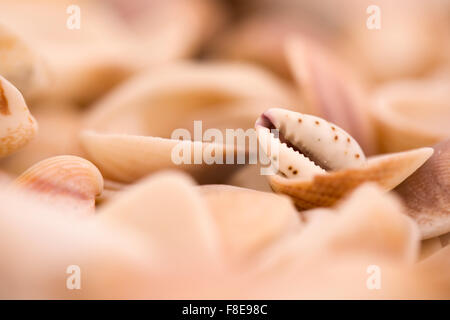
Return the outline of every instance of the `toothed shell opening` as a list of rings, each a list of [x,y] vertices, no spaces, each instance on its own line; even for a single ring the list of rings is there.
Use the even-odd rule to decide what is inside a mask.
[[[269,148],[262,146],[263,150],[270,158],[280,175],[289,178],[309,178],[317,174],[324,174],[328,171],[332,171],[363,166],[366,162],[365,155],[356,141],[346,132],[337,126],[317,117],[281,109],[269,109],[258,119],[255,125],[258,131],[258,135],[261,144],[271,143],[271,153],[266,152]]]

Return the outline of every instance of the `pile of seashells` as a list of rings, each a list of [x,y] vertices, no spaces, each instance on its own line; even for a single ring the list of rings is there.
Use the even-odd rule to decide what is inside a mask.
[[[299,299],[306,298],[383,299],[387,298],[450,299],[450,65],[450,1],[378,1],[383,16],[380,30],[366,28],[368,0],[348,0],[344,9],[340,1],[286,0],[213,0],[120,0],[76,1],[82,17],[79,30],[67,27],[69,0],[1,0],[0,5],[0,285],[0,298],[48,298],[71,299],[112,298],[184,299]],[[174,129],[185,128],[193,133],[193,122],[201,120],[204,130],[252,129],[262,152],[278,166],[274,175],[260,175],[261,164],[175,164],[170,155],[180,141],[172,138]],[[181,141],[190,148],[216,148],[235,155],[237,145],[214,141]],[[79,286],[71,286],[70,266],[77,266]],[[265,148],[267,141],[278,149]]]

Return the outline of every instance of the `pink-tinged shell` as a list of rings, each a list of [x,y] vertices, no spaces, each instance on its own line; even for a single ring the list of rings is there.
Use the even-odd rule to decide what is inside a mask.
[[[412,175],[396,188],[395,191],[403,199],[409,215],[416,220],[418,224],[424,239],[440,236],[450,232],[450,140],[447,140],[434,146],[434,154],[429,160]]]
[[[176,270],[178,274],[186,272],[191,267],[195,266],[199,260],[216,267],[221,260],[222,253],[220,247],[220,242],[214,220],[198,191],[194,187],[194,181],[186,175],[174,172],[162,172],[149,177],[132,186],[122,193],[99,210],[99,219],[104,223],[132,231],[152,246],[155,251],[159,253],[159,261],[167,270]],[[179,264],[183,264],[183,270],[179,270]]]
[[[354,168],[337,171],[322,175],[317,175],[310,179],[301,180],[287,179],[277,175],[269,176],[269,182],[272,188],[275,192],[285,194],[291,197],[296,205],[300,209],[309,209],[317,207],[328,207],[333,205],[363,183],[369,182],[373,182],[379,185],[383,190],[391,190],[397,186],[419,168],[433,153],[433,149],[429,148],[422,148],[414,150],[368,158],[367,165],[359,168]]]
[[[225,185],[206,185],[198,187],[218,227],[225,252],[235,261],[248,261],[276,241],[299,230],[302,226],[298,213],[289,198],[281,195]]]
[[[13,183],[13,187],[24,190],[36,195],[38,199],[58,208],[62,211],[84,214],[94,213],[95,209],[95,198],[103,192],[103,177],[97,168],[91,163],[85,159],[74,156],[56,156],[42,161],[34,165],[17,178]]]
[[[287,42],[286,53],[298,85],[306,100],[309,113],[319,116],[338,125],[351,134],[359,143],[367,155],[374,154],[376,146],[373,125],[369,116],[368,101],[364,88],[360,84],[362,79],[357,79],[356,75],[352,74],[350,69],[317,45],[300,37],[293,37]]]
[[[30,113],[22,95],[11,83],[4,78],[0,76],[0,158],[9,155],[22,147],[30,141],[35,135],[38,129],[37,122]]]

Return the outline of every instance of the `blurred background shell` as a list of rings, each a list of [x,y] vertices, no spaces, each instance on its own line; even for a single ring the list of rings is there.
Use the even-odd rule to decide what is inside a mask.
[[[191,138],[184,142],[194,149],[192,141],[196,139],[202,150],[208,145],[204,141],[203,133],[208,129],[216,129],[224,138],[226,129],[252,129],[255,120],[259,114],[273,104],[285,105],[295,109],[301,106],[292,87],[270,73],[258,67],[239,63],[181,63],[173,65],[161,67],[134,77],[100,100],[85,117],[81,143],[89,158],[100,168],[107,178],[129,183],[158,170],[170,168],[179,169],[190,172],[201,182],[219,183],[224,181],[238,167],[231,165],[176,165],[171,158],[173,148],[181,142],[172,138],[173,131],[182,127],[187,130]],[[224,150],[224,154],[240,152],[248,153],[248,145],[241,147],[235,142],[229,143],[225,140],[221,142],[214,142],[217,147]],[[194,121],[202,121],[201,137],[195,136]],[[255,143],[257,136],[250,132],[250,136],[254,136]]]
[[[380,87],[375,91],[372,102],[371,111],[376,127],[378,146],[380,152],[395,152],[423,146],[431,146],[438,142],[450,137],[450,88],[450,79],[439,77],[417,80],[403,80],[390,83]]]

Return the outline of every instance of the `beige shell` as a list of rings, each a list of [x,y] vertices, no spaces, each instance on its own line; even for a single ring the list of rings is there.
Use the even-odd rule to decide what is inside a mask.
[[[192,129],[194,121],[201,120],[203,133],[209,128],[220,129],[222,133],[227,129],[249,129],[253,127],[254,119],[269,105],[286,102],[288,106],[292,100],[292,90],[287,86],[259,68],[238,64],[179,64],[160,68],[132,79],[114,91],[94,106],[85,123],[86,130],[81,135],[81,142],[90,159],[100,168],[107,178],[124,182],[131,182],[155,171],[166,168],[179,168],[192,174],[201,182],[220,182],[237,168],[232,165],[209,165],[204,162],[195,165],[189,164],[176,165],[172,160],[172,151],[176,146],[180,146],[181,141],[172,139],[172,135],[175,129],[186,129],[189,133],[191,140],[197,137]],[[232,144],[183,141],[183,145],[190,149],[196,148],[202,153],[208,148],[217,148],[215,152],[222,150],[224,155],[247,151]]]
[[[96,196],[101,194],[103,189],[103,177],[95,166],[87,160],[73,156],[57,156],[42,161],[36,164],[23,173],[13,183],[13,187],[30,191],[38,195],[38,199],[58,208],[62,213],[73,212],[83,214],[95,213],[95,200]]]
[[[121,20],[121,12],[114,12],[114,5],[108,1],[100,1],[80,0],[75,4],[70,0],[51,1],[45,0],[5,0],[0,2],[0,20],[29,42],[32,47],[36,48],[48,64],[52,84],[42,94],[43,98],[67,101],[84,105],[89,104],[135,72],[143,68],[169,62],[192,55],[213,30],[218,23],[216,6],[209,1],[198,0],[166,1],[152,1],[144,10],[138,9],[138,14],[128,22]],[[75,22],[76,16],[73,5],[79,6],[81,13],[80,28],[69,27]]]
[[[39,125],[39,131],[33,140],[20,150],[12,155],[0,160],[0,167],[7,172],[19,175],[34,164],[47,158],[59,155],[69,155],[84,156],[80,146],[78,137],[81,123],[82,113],[75,107],[61,103],[47,103],[43,104],[33,104],[33,114]]]
[[[406,150],[419,147],[430,146],[437,143],[442,140],[450,137],[450,92],[450,80],[442,78],[437,79],[401,81],[388,84],[378,89],[374,94],[371,113],[374,119],[378,138],[379,148],[381,152],[394,152]]]
[[[331,209],[317,209],[309,211],[312,217],[317,216],[303,227],[299,232],[280,241],[262,255],[258,267],[261,274],[253,288],[259,298],[276,298],[291,299],[308,298],[346,299],[365,297],[369,299],[394,298],[398,296],[418,297],[433,296],[439,292],[443,297],[446,288],[437,291],[436,283],[428,283],[428,273],[417,272],[415,267],[420,241],[419,230],[413,220],[404,214],[400,201],[375,185],[364,185],[357,189],[339,205]],[[376,266],[380,268],[382,275],[382,286],[380,290],[367,290],[368,277],[376,271]],[[272,284],[271,290],[263,290],[264,286],[257,286],[262,282]]]
[[[354,1],[353,15],[349,16],[345,22],[344,33],[339,44],[348,59],[354,66],[359,68],[364,75],[373,82],[384,82],[397,79],[420,77],[435,67],[441,58],[442,48],[448,37],[445,21],[448,17],[448,1],[426,2],[418,0],[402,0],[398,1],[380,0],[375,3],[368,0]],[[378,29],[373,29],[376,17],[380,17],[380,24]],[[380,13],[371,7],[373,4],[380,8]],[[366,27],[366,23],[372,23],[372,28]]]
[[[126,38],[130,35],[100,2],[81,0],[76,4],[81,10],[80,29],[73,29],[70,24],[74,24],[76,17],[76,12],[73,8],[74,3],[69,0],[54,1],[42,0],[26,0],[22,1],[6,0],[0,3],[0,20],[25,40],[44,60],[48,66],[49,74],[49,85],[46,89],[39,92],[39,98],[63,100],[83,104],[88,103],[125,78],[132,72],[135,59],[124,59],[125,53],[134,51],[130,48],[132,40]]]
[[[218,58],[241,61],[247,61],[259,64],[267,68],[286,79],[292,80],[292,73],[284,52],[284,48],[286,39],[293,34],[304,34],[316,39],[325,37],[322,31],[321,25],[311,25],[310,17],[304,13],[299,13],[299,15],[294,17],[285,13],[269,12],[271,13],[257,13],[250,16],[228,29],[222,34],[215,38],[209,46],[208,55],[214,58]]]
[[[103,205],[108,202],[120,195],[125,190],[130,187],[130,185],[106,179],[104,181],[104,188],[102,194],[97,197],[96,200],[96,205]]]
[[[24,41],[6,27],[0,24],[0,74],[7,79],[23,93],[27,98],[35,94],[40,90],[44,89],[48,82],[48,71],[42,60],[38,55],[36,50],[27,45]]]
[[[141,1],[130,1],[114,0],[109,2],[118,12],[125,22],[126,27],[139,39],[139,49],[146,55],[146,59],[153,64],[165,63],[197,54],[202,45],[222,27],[227,17],[226,11],[221,2],[205,0],[185,0],[169,1],[163,0]]]
[[[363,79],[358,79],[349,67],[334,57],[318,44],[300,37],[291,37],[286,45],[286,54],[296,81],[305,99],[308,112],[323,118],[338,125],[351,134],[359,143],[366,154],[370,155],[375,153],[376,146],[373,125],[370,118],[369,108],[365,90],[361,84]]]
[[[286,259],[297,259],[297,263],[304,263],[305,256],[323,256],[328,259],[351,253],[361,256],[370,255],[411,263],[415,261],[417,257],[420,237],[419,230],[413,220],[405,215],[400,201],[395,197],[386,193],[377,185],[369,183],[360,186],[348,194],[339,205],[333,208],[320,208],[302,212],[308,219],[301,231],[280,241],[272,248],[262,260],[269,264],[274,263],[280,265],[286,263]],[[268,256],[275,254],[289,254],[282,259]],[[324,242],[329,244],[324,246]]]
[[[375,182],[385,190],[391,190],[399,184],[419,168],[432,155],[433,151],[431,148],[422,148],[414,150],[379,156],[369,157],[366,166],[359,168],[330,172],[324,175],[316,175],[312,179],[304,180],[297,180],[287,179],[278,175],[268,176],[270,185],[275,192],[288,195],[292,198],[299,209],[308,209],[318,207],[325,207],[332,206],[339,200],[360,185],[366,182]]]
[[[104,223],[135,232],[145,238],[162,259],[168,259],[161,261],[167,270],[177,270],[180,274],[188,270],[187,265],[196,264],[198,260],[209,263],[213,266],[217,266],[221,258],[220,242],[215,223],[199,193],[193,188],[194,183],[190,177],[179,173],[169,172],[163,172],[147,178],[126,190],[117,197],[105,205],[99,212],[98,217]],[[181,263],[186,269],[178,270]]]
[[[450,232],[450,196],[449,192],[450,188],[450,140],[447,140],[434,146],[434,154],[427,162],[397,187],[395,191],[404,201],[408,213],[418,224],[423,238],[426,239],[443,235]]]
[[[30,141],[35,135],[38,129],[37,122],[30,113],[22,95],[11,83],[4,78],[0,76],[0,158],[9,155],[22,147]]]
[[[234,187],[226,185],[206,185],[198,187],[202,196],[206,201],[208,207],[218,227],[218,231],[222,239],[225,252],[233,258],[242,261],[248,261],[257,254],[269,246],[274,242],[299,230],[302,226],[298,213],[289,198],[271,193],[263,192],[242,188]]]
[[[232,186],[255,190],[259,191],[270,192],[271,190],[270,186],[267,181],[266,177],[260,174],[262,169],[260,165],[247,165],[234,173],[226,180],[226,184]]]
[[[424,163],[433,153],[433,149],[425,148],[413,150],[406,152],[372,157],[367,159],[356,141],[341,128],[321,118],[279,108],[273,108],[264,112],[255,123],[261,152],[265,154],[268,160],[271,171],[268,177],[270,185],[275,192],[291,196],[299,209],[306,209],[331,206],[350,191],[365,182],[376,182],[386,190],[392,189],[408,177]]]

